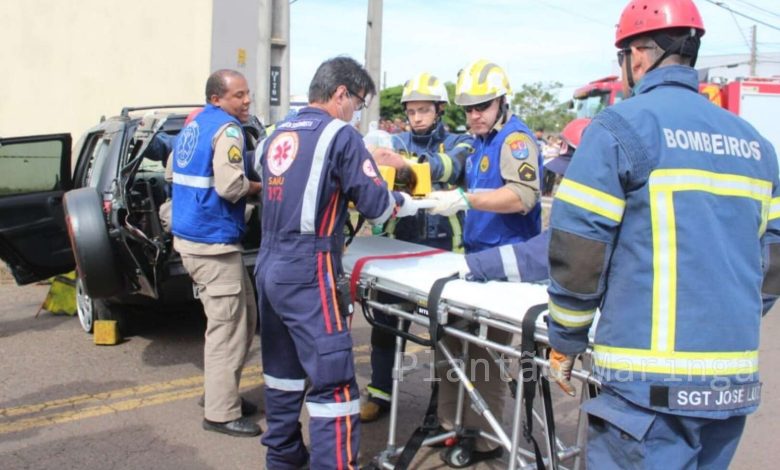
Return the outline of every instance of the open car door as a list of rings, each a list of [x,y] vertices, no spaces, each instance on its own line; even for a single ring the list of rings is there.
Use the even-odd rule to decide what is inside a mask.
[[[48,135],[8,138],[0,138],[0,258],[7,263],[18,284],[26,284],[72,270],[75,265],[64,219],[63,194],[72,187],[70,164],[72,139],[69,134]]]

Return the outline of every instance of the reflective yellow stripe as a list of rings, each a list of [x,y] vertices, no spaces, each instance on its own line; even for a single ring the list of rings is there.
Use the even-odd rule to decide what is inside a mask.
[[[780,217],[780,198],[771,198],[771,204],[769,208],[769,212],[768,217],[769,220],[774,220]]]
[[[621,222],[625,206],[625,201],[609,194],[570,180],[571,179],[564,178],[560,185],[554,199],[563,201],[597,214],[616,222]]]
[[[721,376],[758,373],[758,351],[722,352],[656,352],[642,349],[620,348],[594,345],[594,363],[599,367],[616,370],[640,373],[652,373],[673,375],[712,376]]]
[[[453,170],[452,159],[448,154],[444,153],[438,153],[438,155],[442,164],[443,170],[442,174],[438,181],[441,182],[447,182],[451,176]]]
[[[592,309],[583,311],[578,311],[564,308],[557,305],[550,300],[548,304],[549,312],[550,316],[558,323],[566,327],[576,328],[590,325],[595,317],[596,309]]]
[[[652,353],[664,354],[675,351],[677,290],[677,235],[674,202],[674,194],[684,191],[699,191],[720,196],[749,198],[760,202],[762,207],[762,221],[760,229],[762,232],[766,226],[767,208],[771,200],[771,182],[730,174],[721,174],[699,170],[686,169],[653,170],[648,181],[652,232],[653,254],[653,288],[652,311],[651,348]]]
[[[665,170],[655,170],[651,175],[651,189],[659,191],[682,191],[695,190],[702,191],[717,195],[743,197],[749,198],[764,202],[771,198],[772,185],[770,181],[756,179],[738,175],[715,173],[701,170],[685,169],[669,169]]]

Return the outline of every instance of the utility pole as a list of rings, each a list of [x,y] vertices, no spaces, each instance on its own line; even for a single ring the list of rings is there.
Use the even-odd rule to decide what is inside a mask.
[[[757,53],[757,26],[753,25],[751,28],[751,42],[750,59],[749,63],[750,67],[750,77],[756,77]]]
[[[273,9],[271,35],[271,51],[270,72],[272,89],[269,98],[271,120],[268,124],[277,122],[286,116],[289,108],[290,86],[290,55],[289,51],[290,25],[289,0],[273,0]]]
[[[381,88],[381,50],[382,28],[382,16],[383,4],[382,0],[368,0],[368,9],[366,35],[365,58],[365,67],[374,82],[376,86],[378,95]],[[380,108],[379,103],[379,96],[375,96],[367,109],[363,111],[360,123],[360,132],[365,135],[368,131],[370,122],[374,121],[378,121]]]

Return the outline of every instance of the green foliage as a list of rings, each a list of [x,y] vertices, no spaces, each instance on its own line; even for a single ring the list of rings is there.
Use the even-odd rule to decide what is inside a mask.
[[[380,93],[380,117],[383,119],[393,120],[397,118],[405,119],[404,111],[400,102],[403,86],[401,85],[396,86],[383,89]]]
[[[406,120],[403,107],[400,102],[403,86],[400,85],[386,88],[380,92],[380,118],[385,119],[393,120],[396,118]],[[451,131],[455,131],[460,126],[465,126],[466,119],[462,108],[454,104],[454,94],[455,84],[450,82],[445,83],[451,104],[446,105],[443,118],[444,123],[448,126]]]
[[[532,130],[543,128],[546,133],[559,132],[570,121],[577,116],[568,108],[567,103],[559,103],[555,91],[561,88],[562,84],[558,82],[536,82],[531,84],[523,84],[514,96],[513,103],[513,110],[528,126]]]
[[[446,105],[443,119],[445,124],[448,126],[451,131],[456,131],[460,125],[465,127],[466,121],[466,117],[462,107],[458,106],[454,103],[455,91],[455,84],[451,82],[445,83],[450,103]]]

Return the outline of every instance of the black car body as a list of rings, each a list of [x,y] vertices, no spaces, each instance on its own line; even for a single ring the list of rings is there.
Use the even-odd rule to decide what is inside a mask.
[[[87,131],[71,149],[71,137],[67,134],[0,139],[0,256],[8,265],[18,284],[26,284],[70,271],[77,265],[78,277],[76,291],[79,317],[83,328],[90,333],[93,318],[116,319],[125,324],[129,305],[146,305],[157,306],[193,301],[197,294],[172,245],[172,236],[163,230],[158,211],[170,192],[164,177],[164,165],[170,146],[166,147],[183,126],[190,105],[124,108],[119,115],[106,119]],[[254,209],[243,241],[245,265],[251,270],[260,241],[259,211]],[[263,133],[262,126],[255,122],[244,127],[248,147],[250,152]]]

